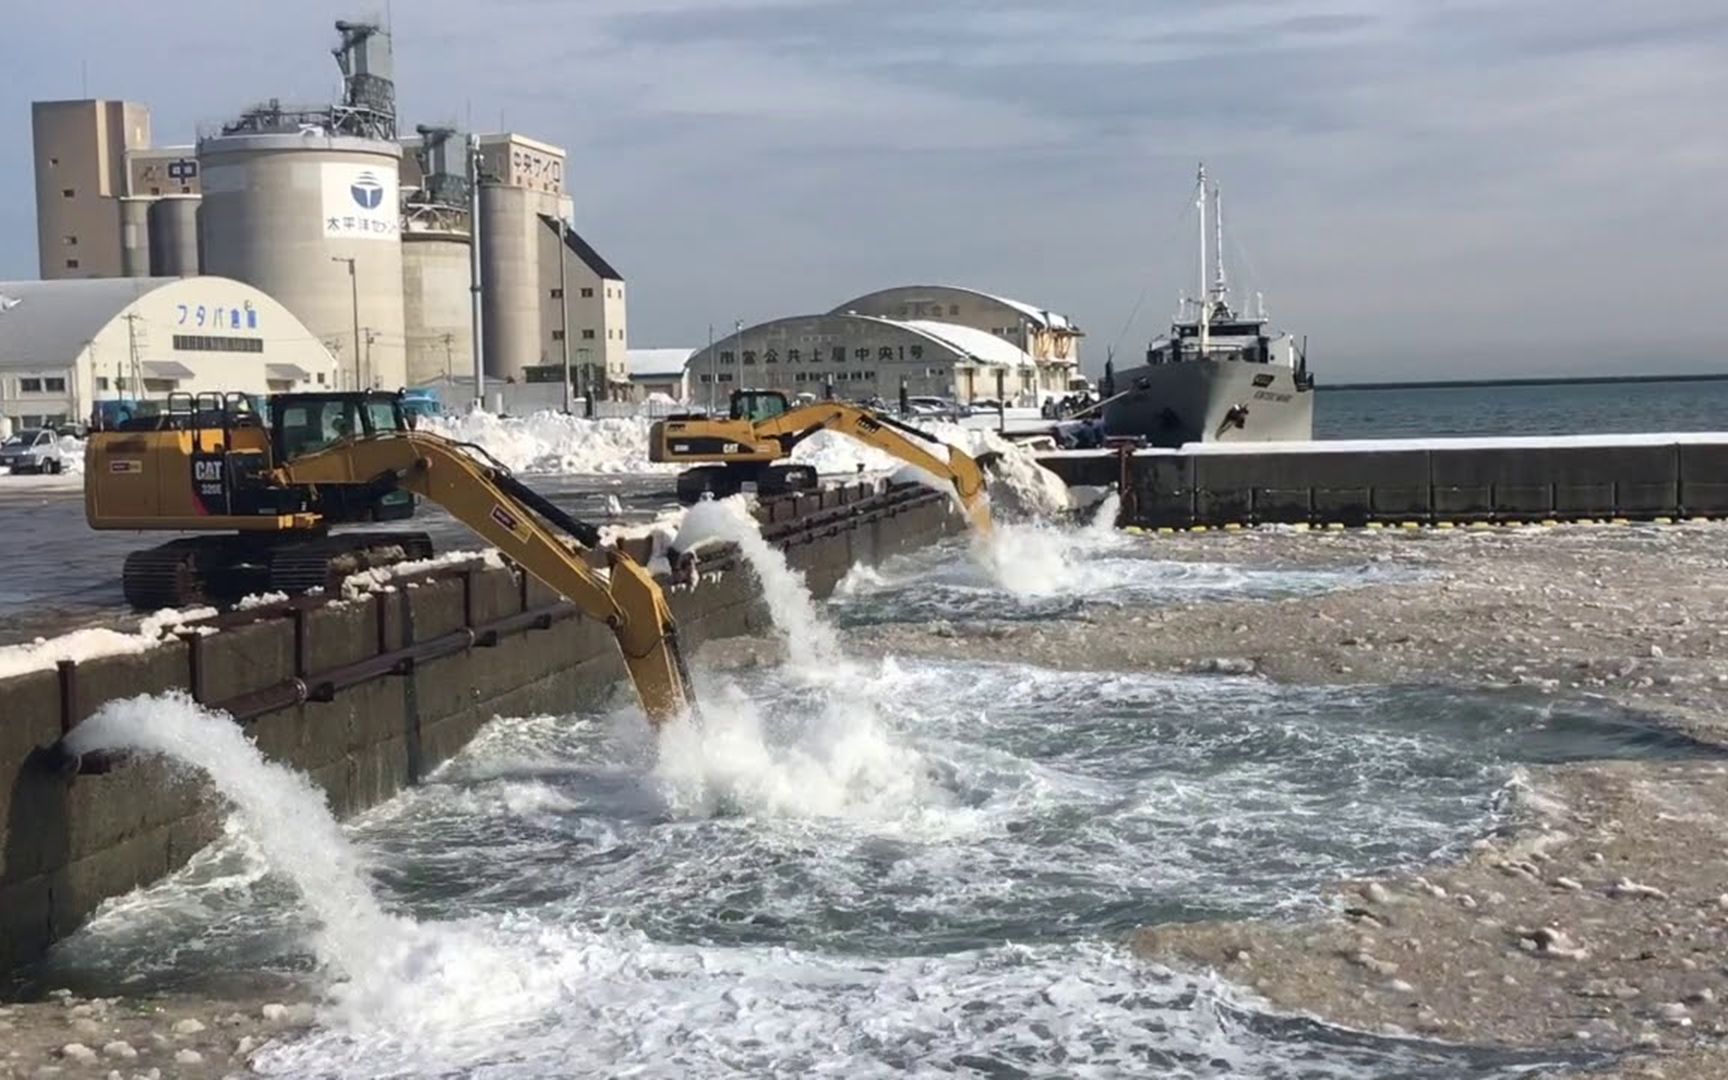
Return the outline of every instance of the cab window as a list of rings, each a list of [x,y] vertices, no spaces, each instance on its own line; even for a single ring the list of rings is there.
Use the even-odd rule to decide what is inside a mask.
[[[331,401],[291,405],[284,408],[282,414],[282,454],[291,457],[316,451],[347,437],[364,434],[359,406],[352,401]]]
[[[369,426],[369,433],[385,433],[401,430],[393,402],[386,400],[375,400],[367,402],[366,409]]]
[[[740,396],[733,411],[735,419],[748,419],[755,422],[765,421],[782,415],[788,410],[783,396],[776,394],[751,394]]]

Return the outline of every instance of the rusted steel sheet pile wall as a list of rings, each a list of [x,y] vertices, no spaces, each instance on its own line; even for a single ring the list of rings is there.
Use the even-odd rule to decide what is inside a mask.
[[[0,780],[7,796],[0,804],[0,976],[16,971],[82,922],[101,900],[127,892],[177,868],[218,833],[222,810],[198,779],[143,758],[86,761],[76,777],[54,772],[47,751],[76,723],[112,699],[177,690],[234,715],[269,757],[305,771],[324,789],[338,814],[348,815],[385,800],[451,757],[492,717],[567,712],[599,705],[626,677],[614,640],[604,625],[580,615],[543,586],[512,571],[474,566],[439,571],[407,587],[339,604],[310,598],[210,619],[214,633],[190,633],[141,654],[106,657],[0,681]],[[943,496],[917,487],[888,490],[862,484],[764,504],[759,513],[764,536],[784,550],[818,595],[826,595],[849,568],[933,541],[962,526]],[[666,585],[687,653],[706,640],[763,632],[770,624],[755,581],[733,549],[704,553],[697,584]]]
[[[1728,516],[1728,443],[1677,442],[1664,444],[1489,447],[1429,445],[1404,449],[1277,451],[1229,454],[1166,452],[1059,454],[1039,459],[1071,485],[1120,484],[1124,523],[1149,528],[1291,523],[1360,525],[1369,523],[1640,519]]]

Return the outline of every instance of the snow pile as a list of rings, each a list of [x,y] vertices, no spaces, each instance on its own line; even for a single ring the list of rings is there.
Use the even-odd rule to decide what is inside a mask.
[[[651,522],[644,523],[603,525],[599,529],[602,546],[613,546],[623,540],[649,537],[651,545],[650,554],[645,567],[652,574],[668,573],[671,567],[667,552],[673,549],[675,538],[679,533],[686,518],[686,508],[678,507],[664,511]]]
[[[451,552],[425,559],[403,561],[386,566],[376,567],[348,575],[340,585],[340,598],[344,601],[353,601],[374,593],[395,591],[397,579],[419,575],[436,569],[478,561],[488,568],[501,569],[505,566],[503,557],[496,548],[487,548],[483,550]]]
[[[591,419],[547,411],[523,417],[501,417],[480,410],[466,413],[430,417],[420,421],[423,429],[455,441],[477,444],[515,473],[604,474],[677,471],[678,466],[651,463],[648,456],[650,420],[646,418],[613,418]]]
[[[58,445],[40,454],[46,460],[58,461],[61,473],[80,476],[84,470],[86,441],[72,436],[62,436],[59,440]]]
[[[833,431],[819,431],[795,446],[789,460],[794,463],[813,466],[820,474],[839,475],[885,472],[896,468],[901,462],[885,452],[857,441],[849,436]]]
[[[213,607],[183,609],[162,609],[142,620],[137,631],[129,633],[106,628],[83,629],[53,638],[39,638],[30,643],[0,647],[0,679],[38,671],[54,670],[60,661],[81,662],[105,656],[140,654],[172,639],[185,623],[214,616],[217,612]]]

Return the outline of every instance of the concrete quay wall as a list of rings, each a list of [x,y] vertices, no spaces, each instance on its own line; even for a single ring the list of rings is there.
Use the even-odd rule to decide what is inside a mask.
[[[1480,446],[1463,439],[1457,448],[1438,440],[1405,448],[1390,444],[1366,450],[1279,449],[1258,453],[1113,452],[1054,454],[1039,460],[1071,485],[1118,484],[1122,495],[1122,523],[1151,528],[1290,523],[1361,525],[1373,522],[1468,522],[1677,518],[1728,515],[1728,443],[1685,442]]]
[[[49,751],[65,732],[110,700],[177,690],[234,716],[268,757],[309,774],[342,817],[383,802],[454,755],[493,717],[578,711],[630,692],[617,645],[604,624],[581,615],[549,590],[515,571],[474,565],[343,604],[306,599],[211,619],[212,633],[190,633],[140,654],[110,656],[0,681],[0,987],[21,987],[30,963],[82,923],[99,904],[169,874],[219,834],[224,808],[197,774],[142,755],[86,762],[70,775]],[[928,543],[963,527],[944,496],[922,489],[860,485],[766,503],[758,512],[765,537],[782,549],[817,595],[827,595],[850,567]],[[772,625],[755,579],[734,549],[703,551],[694,582],[665,583],[687,656],[705,640],[765,632]]]

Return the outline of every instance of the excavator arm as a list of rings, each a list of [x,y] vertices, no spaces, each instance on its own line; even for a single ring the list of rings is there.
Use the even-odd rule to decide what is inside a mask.
[[[979,531],[988,532],[991,524],[983,463],[955,447],[946,447],[946,457],[935,452],[930,447],[943,445],[916,429],[875,412],[840,402],[822,402],[794,408],[780,415],[755,422],[753,430],[758,439],[774,439],[780,443],[783,453],[790,453],[793,446],[821,430],[838,431],[950,483],[968,519]]]
[[[690,681],[677,643],[675,623],[661,588],[646,570],[621,551],[607,550],[608,570],[604,575],[588,565],[582,550],[562,541],[540,518],[556,523],[587,548],[600,545],[596,529],[571,519],[499,467],[487,466],[456,443],[424,432],[403,432],[342,441],[279,464],[272,478],[283,486],[374,485],[383,490],[400,487],[438,504],[541,581],[573,602],[586,614],[607,624],[615,635],[647,716],[656,726],[679,717],[691,708]]]

